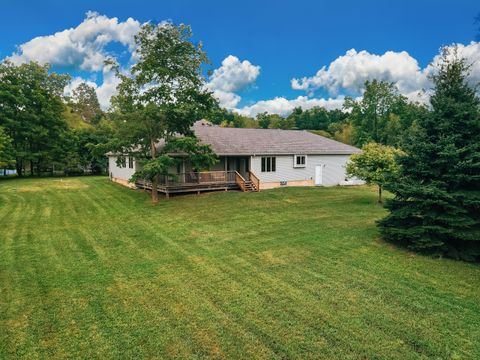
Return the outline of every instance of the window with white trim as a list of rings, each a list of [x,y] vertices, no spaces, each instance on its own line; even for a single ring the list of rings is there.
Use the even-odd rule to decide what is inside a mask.
[[[307,156],[305,155],[294,155],[294,167],[299,168],[307,167],[306,166],[307,160]]]
[[[126,166],[126,158],[124,157],[120,157],[117,162],[118,167],[121,168],[125,168]]]
[[[133,169],[134,167],[134,161],[133,157],[128,157],[128,164],[130,169]]]
[[[276,170],[276,157],[262,157],[261,160],[261,172],[275,172]]]

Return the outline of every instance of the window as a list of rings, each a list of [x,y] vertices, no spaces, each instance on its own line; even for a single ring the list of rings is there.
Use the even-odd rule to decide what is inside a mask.
[[[118,159],[117,163],[120,168],[125,168],[126,166],[126,158],[124,157],[122,157]]]
[[[276,157],[262,157],[261,160],[261,172],[275,172],[276,170]]]
[[[128,160],[128,164],[130,169],[133,169],[134,167],[134,159],[131,157],[129,157]]]
[[[294,167],[306,167],[307,156],[305,155],[295,155],[294,158]]]

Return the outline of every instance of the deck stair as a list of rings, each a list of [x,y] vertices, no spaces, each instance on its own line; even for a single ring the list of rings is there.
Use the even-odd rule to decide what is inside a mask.
[[[243,192],[255,192],[259,191],[259,180],[250,170],[247,175],[247,179],[237,172],[236,173],[236,182],[240,188]]]
[[[255,186],[250,180],[246,180],[245,183],[245,190],[243,191],[250,192],[254,192],[259,190],[255,187]]]

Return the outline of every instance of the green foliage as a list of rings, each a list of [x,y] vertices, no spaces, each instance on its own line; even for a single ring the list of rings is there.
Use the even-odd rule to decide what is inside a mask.
[[[168,154],[185,154],[194,169],[200,170],[209,169],[213,165],[218,162],[218,158],[209,145],[201,144],[197,138],[189,136],[179,138],[171,139],[165,146],[164,152]]]
[[[295,127],[294,119],[290,118],[284,118],[279,115],[275,114],[269,114],[266,112],[257,114],[256,121],[259,127],[266,129],[268,128],[273,129],[291,129]]]
[[[86,83],[80,83],[72,92],[72,96],[70,100],[70,106],[75,113],[79,115],[81,119],[87,123],[93,124],[99,122],[103,115],[103,111],[101,110],[97,95],[94,87],[91,86]]]
[[[29,167],[31,175],[56,174],[61,170],[66,174],[81,174],[86,171],[96,173],[104,173],[107,165],[104,154],[93,153],[93,145],[108,141],[112,133],[111,126],[106,118],[102,118],[89,124],[82,119],[81,115],[72,109],[70,105],[65,105],[62,96],[64,87],[68,80],[68,76],[51,73],[48,65],[42,66],[35,63],[30,63],[16,66],[7,61],[0,64],[0,124],[11,139],[10,143],[13,149],[9,153],[14,155],[18,175],[24,175],[24,169]]]
[[[403,153],[401,151],[392,147],[376,143],[370,143],[363,146],[361,153],[353,154],[350,158],[350,160],[346,167],[346,172],[348,176],[358,178],[365,181],[368,184],[374,184],[378,186],[379,190],[379,195],[378,202],[382,202],[381,193],[382,186],[383,186],[389,181],[393,181],[398,176],[399,168],[396,158]]]
[[[396,196],[386,204],[390,214],[379,223],[383,238],[403,244],[412,249],[470,260],[480,260],[480,102],[473,89],[467,83],[468,65],[454,53],[444,51],[438,74],[433,77],[435,91],[431,99],[432,112],[426,117],[420,117],[409,136],[404,140],[403,148],[405,155],[399,158],[401,169],[400,175],[396,181],[388,184],[388,189]]]
[[[328,138],[332,138],[332,135],[328,132],[324,130],[310,130],[311,133]]]
[[[0,169],[11,169],[15,167],[16,160],[15,159],[15,151],[12,144],[12,139],[5,133],[4,129],[0,125]]]
[[[66,105],[62,115],[65,120],[67,124],[69,129],[73,129],[77,130],[84,129],[91,129],[93,128],[92,124],[90,124],[84,121],[81,116],[77,113],[68,105]]]
[[[343,142],[343,143],[352,145],[353,144],[352,133],[352,126],[350,122],[343,122],[339,123],[333,123],[329,125],[328,131],[331,135],[332,138],[337,141]]]
[[[209,121],[213,124],[217,125],[221,125],[223,123],[229,124],[230,123],[234,120],[235,115],[239,115],[226,109],[222,108],[217,104],[217,106],[216,107],[215,105],[206,118]]]
[[[356,177],[363,180],[368,184],[385,184],[388,179],[394,178],[398,175],[399,167],[395,158],[403,153],[399,150],[392,147],[376,143],[369,143],[364,145],[361,153],[354,154],[350,157],[350,161],[347,165],[346,170],[348,175]]]
[[[141,160],[141,169],[135,172],[131,180],[134,181],[141,179],[153,180],[157,175],[161,175],[169,177],[173,177],[177,174],[171,171],[172,168],[183,161],[183,158],[171,155],[180,154],[188,159],[194,169],[202,170],[207,169],[218,161],[217,157],[213,152],[209,145],[201,144],[197,138],[189,136],[170,139],[158,157],[151,159]]]
[[[0,124],[11,138],[15,153],[17,173],[21,176],[25,166],[29,163],[31,173],[38,172],[49,165],[57,154],[67,127],[62,115],[64,107],[61,97],[64,88],[70,76],[49,73],[49,65],[40,65],[33,62],[16,66],[7,60],[0,64]]]
[[[170,23],[157,25],[146,23],[135,37],[138,59],[128,75],[121,73],[116,65],[110,62],[116,69],[121,81],[118,87],[118,95],[112,99],[112,105],[117,123],[117,133],[110,143],[112,150],[121,154],[132,154],[147,167],[142,176],[147,175],[153,181],[152,202],[158,202],[158,195],[156,189],[156,176],[164,173],[170,160],[165,152],[157,158],[157,144],[162,140],[167,143],[180,135],[190,135],[193,123],[207,115],[218,106],[211,93],[205,89],[205,80],[202,74],[202,67],[208,60],[200,44],[194,44],[190,41],[192,34],[190,27],[183,25],[176,26]]]
[[[308,110],[303,110],[300,108],[295,108],[293,112],[286,118],[293,123],[293,126],[299,129],[318,130],[328,131],[330,125],[334,123],[342,123],[346,120],[347,114],[342,112],[341,110],[335,110],[329,111],[324,108],[320,107],[314,107]]]
[[[141,165],[139,170],[136,171],[131,178],[130,181],[135,182],[133,181],[144,179],[153,181],[152,180],[156,179],[159,175],[168,176],[172,176],[176,174],[170,173],[170,169],[177,163],[174,158],[166,154],[162,154],[154,158],[146,159],[139,159]],[[119,157],[117,161],[122,160],[122,157]]]
[[[345,110],[351,112],[348,116],[353,126],[353,144],[360,147],[370,142],[374,142],[392,146],[399,146],[402,134],[408,132],[414,120],[426,113],[426,109],[422,106],[408,102],[406,98],[398,93],[397,88],[391,83],[376,81],[365,81],[365,90],[361,100],[355,100],[351,98],[346,98],[344,105]]]
[[[95,152],[95,147],[98,144],[107,143],[113,135],[113,130],[110,123],[106,120],[103,120],[92,129],[87,129],[77,130],[73,132],[76,140],[75,143],[75,152],[79,157],[79,166],[84,169],[89,169],[92,174],[105,174],[108,166],[108,160],[104,153]]]
[[[258,128],[258,124],[256,120],[255,119],[232,112],[231,114],[230,112],[230,117],[226,117],[220,124],[220,126],[225,127],[246,128]]]

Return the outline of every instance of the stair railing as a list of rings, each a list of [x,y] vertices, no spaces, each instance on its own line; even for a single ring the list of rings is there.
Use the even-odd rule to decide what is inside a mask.
[[[239,174],[236,170],[235,173],[235,178],[236,182],[239,186],[240,188],[243,192],[247,191],[245,183],[245,179],[243,178],[241,174]]]
[[[249,171],[249,175],[251,183],[252,183],[255,188],[256,191],[259,191],[260,189],[260,179],[251,171]]]

